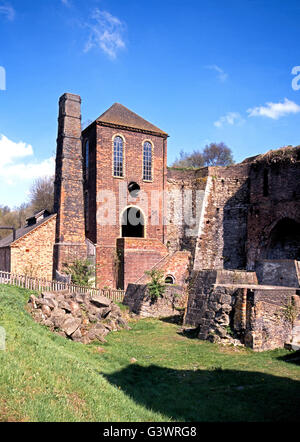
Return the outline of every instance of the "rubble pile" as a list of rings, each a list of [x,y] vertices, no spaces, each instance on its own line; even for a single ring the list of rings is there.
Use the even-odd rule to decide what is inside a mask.
[[[43,293],[38,297],[31,295],[28,305],[32,315],[36,321],[48,327],[52,330],[69,339],[86,344],[97,340],[101,342],[106,342],[105,337],[109,332],[119,330],[123,328],[130,329],[126,319],[120,308],[112,300],[100,295],[83,295],[64,291],[55,293],[49,292]]]

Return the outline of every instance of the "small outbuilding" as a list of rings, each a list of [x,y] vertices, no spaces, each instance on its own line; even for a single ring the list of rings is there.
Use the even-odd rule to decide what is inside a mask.
[[[55,240],[56,214],[50,214],[46,209],[35,214],[26,220],[26,226],[16,230],[15,235],[12,234],[0,240],[0,270],[22,275],[27,275],[35,277],[52,279],[53,269],[53,252]]]

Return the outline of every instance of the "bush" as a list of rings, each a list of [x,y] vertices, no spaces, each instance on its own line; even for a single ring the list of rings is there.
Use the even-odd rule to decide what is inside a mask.
[[[163,297],[166,288],[165,285],[164,280],[164,276],[163,272],[159,270],[153,269],[154,270],[146,271],[145,274],[151,278],[151,280],[147,285],[150,296],[152,300],[156,300],[160,297]]]
[[[64,264],[64,269],[65,273],[71,275],[71,281],[76,285],[85,286],[89,286],[93,285],[91,280],[94,276],[94,266],[87,260],[76,260],[74,263],[70,264]]]

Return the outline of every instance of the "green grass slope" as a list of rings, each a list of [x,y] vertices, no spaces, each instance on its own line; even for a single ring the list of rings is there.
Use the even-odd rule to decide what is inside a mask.
[[[166,321],[149,319],[131,323],[132,330],[112,333],[108,336],[106,344],[100,344],[104,351],[99,352],[99,344],[84,345],[70,341],[50,332],[47,328],[35,323],[25,309],[30,292],[13,287],[0,286],[0,326],[4,327],[7,335],[5,351],[0,351],[0,421],[102,421],[266,421],[299,420],[300,398],[300,376],[299,355],[282,350],[260,353],[255,353],[249,350],[224,347],[189,338],[178,333],[179,326]],[[136,363],[131,363],[132,358],[136,359]]]

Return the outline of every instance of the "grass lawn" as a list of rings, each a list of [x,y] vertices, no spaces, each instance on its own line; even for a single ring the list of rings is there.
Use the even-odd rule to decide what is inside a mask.
[[[151,421],[265,421],[300,420],[300,377],[299,354],[283,350],[255,353],[250,350],[225,347],[189,338],[178,333],[179,326],[162,320],[146,319],[131,323],[132,330],[112,333],[108,336],[106,344],[92,344],[87,346],[67,340],[49,331],[46,327],[36,324],[24,309],[30,293],[25,290],[1,285],[0,290],[0,325],[6,329],[6,351],[0,351],[0,421]],[[106,350],[100,353],[98,349],[99,345]],[[131,358],[137,359],[136,363],[131,363]]]

